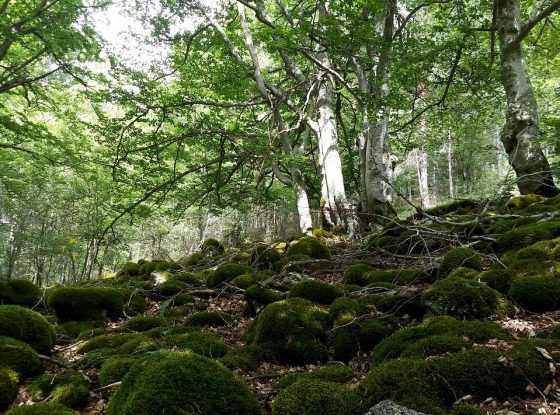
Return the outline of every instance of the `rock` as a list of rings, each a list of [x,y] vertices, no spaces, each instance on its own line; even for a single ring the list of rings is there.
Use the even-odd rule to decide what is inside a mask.
[[[369,410],[365,415],[425,415],[424,413],[413,410],[403,406],[399,405],[394,402],[390,400],[385,400],[380,402],[371,408]]]

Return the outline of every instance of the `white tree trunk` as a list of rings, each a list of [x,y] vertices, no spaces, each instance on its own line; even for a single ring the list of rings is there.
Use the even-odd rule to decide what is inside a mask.
[[[453,143],[450,131],[448,133],[447,150],[448,178],[448,182],[449,196],[452,200],[454,197],[454,190],[453,167]]]
[[[420,197],[421,207],[424,209],[429,208],[431,204],[430,201],[429,185],[428,180],[428,155],[424,148],[416,149],[416,160],[417,176],[419,193]]]

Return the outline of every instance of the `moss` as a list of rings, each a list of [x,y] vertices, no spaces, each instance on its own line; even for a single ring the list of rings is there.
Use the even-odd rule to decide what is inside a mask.
[[[208,257],[212,257],[220,255],[225,252],[225,248],[218,240],[210,238],[203,241],[200,252],[203,256]]]
[[[443,216],[451,213],[458,214],[469,214],[476,210],[476,209],[480,207],[480,202],[470,199],[462,199],[458,200],[455,200],[449,203],[440,205],[426,210],[429,215],[438,216]]]
[[[86,320],[84,321],[68,321],[58,324],[55,328],[58,333],[68,336],[72,338],[78,338],[80,334],[84,333],[91,332],[96,329],[104,326],[104,322],[100,320]]]
[[[6,282],[0,282],[0,304],[8,304],[19,305],[29,307],[33,307],[39,304],[42,296],[41,291],[36,285],[29,281],[21,279],[13,279]]]
[[[463,337],[468,339],[473,343],[479,343],[487,341],[490,339],[508,339],[509,336],[507,332],[494,322],[473,320],[471,321],[463,321],[447,316],[441,316],[428,319],[418,325],[404,328],[397,331],[379,343],[374,349],[372,353],[372,360],[374,364],[379,364],[386,361],[397,358],[402,354],[405,349],[416,342],[431,336],[442,335],[450,335]]]
[[[201,355],[213,358],[219,358],[224,356],[227,352],[228,348],[220,337],[212,333],[203,331],[195,331],[190,333],[172,336],[167,336],[164,340],[167,347],[180,350],[190,350]]]
[[[340,414],[351,415],[359,415],[363,413],[362,410],[360,397],[346,386],[331,382],[326,382],[313,379],[303,379],[293,384],[282,391],[273,402],[272,407],[272,415],[313,415],[317,414],[330,415],[336,415]]]
[[[257,347],[249,345],[244,347],[229,350],[219,361],[231,370],[241,369],[247,371],[256,370],[260,359],[261,352]]]
[[[327,382],[342,383],[350,382],[354,377],[353,369],[348,366],[340,364],[332,364],[314,370],[309,372],[295,372],[287,374],[279,379],[275,386],[280,389],[284,389],[301,380],[307,379],[318,380]]]
[[[478,274],[479,276],[480,271],[465,267],[459,267],[454,270],[449,274],[448,278],[459,278],[472,280],[477,279]]]
[[[427,311],[426,307],[422,301],[421,296],[413,292],[401,292],[393,290],[387,292],[389,288],[383,288],[384,292],[377,294],[364,297],[362,300],[364,304],[373,305],[378,311],[389,314],[399,316],[406,316],[421,320]],[[376,285],[378,288],[381,283],[377,283]]]
[[[485,413],[478,407],[473,405],[463,404],[456,404],[458,405],[454,405],[450,415],[484,415]]]
[[[286,254],[290,257],[301,255],[305,255],[315,259],[326,259],[330,258],[331,254],[329,249],[322,243],[319,240],[312,237],[303,237],[290,245]]]
[[[181,282],[190,285],[194,286],[198,286],[202,284],[202,282],[198,276],[194,273],[188,272],[180,272],[173,275],[172,280]]]
[[[187,284],[181,281],[171,279],[171,280],[166,281],[159,285],[159,290],[162,296],[166,297],[170,297],[179,293],[189,287]]]
[[[392,283],[400,285],[406,285],[422,279],[426,276],[422,270],[410,268],[408,269],[382,270],[372,270],[366,273],[363,277],[367,284],[376,283]]]
[[[51,292],[47,300],[48,306],[54,310],[57,316],[61,321],[76,320],[88,320],[101,319],[105,317],[115,319],[123,315],[124,298],[122,291],[114,288],[57,288]]]
[[[203,327],[208,326],[213,327],[217,327],[224,326],[228,324],[232,321],[232,317],[228,313],[218,312],[203,311],[192,314],[186,321],[185,324],[190,326]]]
[[[320,281],[312,279],[306,279],[295,284],[290,290],[288,296],[293,297],[303,298],[316,303],[328,305],[332,303],[337,298],[341,297],[343,294],[340,289],[330,284]]]
[[[201,263],[204,259],[204,255],[199,252],[197,252],[182,258],[178,261],[180,265],[182,265],[186,267],[195,266]]]
[[[14,305],[5,305],[0,307],[0,336],[11,337],[24,342],[28,344],[38,352],[44,354],[49,354],[54,345],[55,337],[55,333],[53,328],[41,314],[20,306]]]
[[[165,324],[165,320],[161,318],[157,317],[143,316],[136,316],[129,320],[124,323],[122,327],[125,331],[129,331],[142,332],[161,326]]]
[[[553,239],[560,236],[560,221],[547,221],[549,222],[534,223],[528,224],[509,231],[499,237],[496,242],[496,249],[500,252],[519,249],[527,246],[539,241]]]
[[[80,333],[77,338],[78,341],[87,340],[93,337],[103,334],[105,331],[105,329],[100,327],[101,328],[98,328],[88,329],[81,332]]]
[[[115,349],[111,348],[101,348],[86,353],[77,363],[77,367],[81,369],[87,369],[100,368],[105,361],[110,358],[115,357],[119,354]]]
[[[138,276],[140,273],[140,265],[134,262],[128,262],[117,272],[117,277],[131,277]]]
[[[252,396],[247,387],[228,370],[217,362],[191,352],[181,353],[166,352],[155,354],[135,364],[124,379],[120,388],[110,399],[107,411],[108,415],[158,415],[163,413],[171,415],[184,413],[188,411],[202,415],[260,415],[260,409],[257,401]]]
[[[367,281],[364,277],[365,274],[373,269],[370,265],[361,263],[351,265],[345,269],[344,274],[344,279],[347,284],[355,284],[361,286],[367,285]]]
[[[132,366],[138,359],[126,356],[117,356],[108,359],[104,361],[99,372],[98,378],[100,386],[105,386],[116,382],[121,381],[128,372]]]
[[[160,346],[155,340],[144,335],[140,335],[132,339],[131,339],[123,344],[117,349],[117,353],[122,354],[129,355],[136,354],[140,354],[148,352],[152,352],[159,349]]]
[[[248,331],[247,336],[247,341],[262,348],[265,359],[295,364],[322,361],[327,358],[326,337],[326,331],[329,326],[330,321],[328,313],[312,303],[306,300],[298,298],[292,298],[287,300],[279,301],[268,305],[253,322]]]
[[[255,276],[251,274],[244,274],[234,278],[231,282],[231,284],[237,287],[242,289],[246,289],[255,284],[256,280]]]
[[[252,315],[256,315],[257,309],[265,306],[272,303],[282,300],[285,296],[285,294],[279,291],[274,290],[262,287],[258,285],[253,285],[245,290],[244,296],[247,303],[248,314]]]
[[[216,287],[225,282],[228,282],[232,280],[236,277],[244,274],[249,273],[253,270],[247,266],[234,263],[225,263],[227,264],[220,265],[208,278],[206,283],[208,287],[212,288]]]
[[[53,402],[59,403],[75,409],[84,407],[87,403],[89,396],[89,384],[79,372],[72,370],[66,370],[59,373],[45,373],[31,382],[30,389],[33,400],[40,401],[47,399],[47,396]]]
[[[335,299],[329,307],[329,314],[332,320],[336,326],[346,324],[353,320],[359,316],[364,314],[367,310],[365,306],[359,302],[355,300],[351,299],[347,297],[340,297]]]
[[[128,316],[132,316],[143,312],[148,308],[148,304],[142,290],[121,290],[123,296],[124,302],[124,311]]]
[[[512,279],[512,275],[508,270],[502,269],[490,269],[479,274],[478,278],[485,283],[490,287],[503,294],[507,293],[511,286]]]
[[[32,405],[28,405],[18,406],[11,409],[5,415],[74,415],[78,414],[66,406],[59,403],[53,402],[47,402],[45,403],[37,403]]]
[[[339,327],[334,328],[333,345],[333,349],[334,359],[345,362],[351,360],[359,351],[368,352],[386,337],[393,333],[398,326],[393,320],[387,319],[370,319],[372,320],[359,321]]]
[[[544,312],[560,309],[560,278],[552,276],[532,276],[530,277],[518,277],[513,280],[508,294],[514,301],[529,311],[538,312]]]
[[[467,338],[455,335],[449,335],[446,334],[427,337],[419,340],[411,344],[403,350],[401,356],[407,358],[422,358],[444,354],[452,352],[457,352],[472,347],[472,342],[467,339]]]
[[[281,260],[281,256],[277,249],[273,246],[269,246],[265,244],[257,244],[253,249],[251,253],[251,265],[261,269],[275,269],[277,263]]]
[[[423,294],[423,300],[432,313],[439,315],[449,315],[464,319],[475,319],[488,317],[496,313],[498,302],[498,295],[496,291],[484,284],[479,282],[460,278],[447,278],[438,281],[429,289]]]
[[[173,297],[171,301],[174,306],[183,306],[188,304],[192,304],[194,303],[194,299],[190,294],[186,293],[182,293]]]
[[[369,352],[384,339],[396,331],[399,327],[399,320],[392,318],[379,318],[375,319],[371,319],[359,322],[358,338],[360,345],[360,349],[365,352]]]
[[[542,196],[534,194],[530,194],[526,195],[523,195],[511,197],[505,205],[512,210],[520,210],[525,209],[535,203],[543,202],[546,199]]]
[[[81,353],[86,353],[94,350],[103,349],[115,349],[123,345],[131,340],[141,337],[143,335],[136,333],[127,333],[123,334],[105,334],[98,336],[94,337],[81,346],[78,351]]]
[[[18,377],[17,373],[10,369],[6,368],[0,367],[0,411],[5,410],[15,399],[17,397],[18,389],[17,385],[18,381]]]
[[[482,270],[482,260],[479,254],[474,249],[467,247],[459,247],[450,250],[444,257],[438,269],[438,278],[445,278],[454,270],[459,267],[465,267],[480,271]]]
[[[37,353],[32,347],[25,343],[9,337],[0,336],[0,366],[9,368],[18,373],[19,377],[22,379],[41,373],[43,370],[43,364]]]

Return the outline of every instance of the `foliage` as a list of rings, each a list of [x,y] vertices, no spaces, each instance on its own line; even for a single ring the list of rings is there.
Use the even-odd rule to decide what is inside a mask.
[[[0,306],[0,336],[10,337],[24,342],[28,344],[38,352],[44,354],[49,354],[54,345],[55,337],[54,329],[42,315],[36,312],[20,306],[12,305]]]

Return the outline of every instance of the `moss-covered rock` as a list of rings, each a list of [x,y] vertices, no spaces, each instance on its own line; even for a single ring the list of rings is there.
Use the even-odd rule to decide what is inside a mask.
[[[495,245],[497,250],[500,252],[519,249],[527,246],[539,241],[555,239],[560,236],[560,221],[549,221],[547,222],[530,223],[508,231],[498,238]]]
[[[506,294],[511,287],[512,277],[511,273],[507,270],[503,269],[494,268],[483,272],[478,275],[479,281],[486,283],[490,287],[503,294]]]
[[[234,370],[240,369],[245,370],[256,370],[261,356],[260,348],[251,345],[242,347],[229,349],[227,353],[223,357],[219,359],[222,364],[228,368]]]
[[[314,415],[318,414],[329,415],[337,415],[341,414],[350,415],[363,415],[360,397],[346,386],[335,383],[322,381],[313,379],[303,379],[293,384],[282,391],[274,401],[272,407],[272,415]]]
[[[67,321],[57,324],[55,327],[57,334],[64,335],[73,338],[79,338],[82,334],[82,338],[86,337],[88,333],[94,333],[95,330],[104,327],[104,322],[101,320],[85,320],[83,321]]]
[[[56,402],[47,402],[45,403],[37,403],[32,405],[28,405],[18,406],[11,409],[5,415],[77,415],[77,412],[74,411],[66,406]]]
[[[279,301],[284,298],[285,294],[279,291],[262,287],[258,285],[253,285],[246,289],[244,295],[245,299],[248,303],[249,307],[253,312],[250,314],[256,314],[256,310],[258,307],[265,306],[274,302]]]
[[[550,311],[560,309],[560,278],[555,276],[528,276],[515,278],[512,282],[508,294],[514,301],[529,311],[538,312]]]
[[[354,320],[359,316],[364,314],[367,312],[367,308],[361,303],[353,299],[346,297],[340,297],[335,299],[329,307],[329,314],[335,326],[343,325],[348,323]]]
[[[223,312],[202,311],[193,314],[187,318],[185,324],[190,326],[197,327],[217,327],[224,326],[228,324],[232,321],[232,317],[228,314]]]
[[[359,351],[368,352],[386,337],[390,335],[398,328],[397,320],[388,318],[384,319],[378,319],[371,319],[352,322],[339,327],[335,327],[333,331],[333,338],[332,342],[334,359],[340,361],[348,361],[354,357]]]
[[[175,279],[171,279],[166,281],[159,285],[159,291],[163,297],[171,297],[180,293],[184,290],[188,288],[188,284],[184,282]]]
[[[472,279],[477,279],[478,274],[479,276],[480,271],[465,267],[459,267],[454,270],[449,274],[448,278],[460,278],[474,280]]]
[[[344,277],[346,284],[355,284],[361,286],[367,285],[368,281],[364,277],[365,274],[374,269],[370,265],[362,263],[356,263],[358,264],[353,264],[347,267],[344,272]]]
[[[31,307],[38,305],[40,303],[42,295],[41,290],[34,284],[28,280],[18,279],[13,279],[6,282],[0,282],[0,304],[10,304]]]
[[[140,265],[134,262],[126,262],[122,267],[117,273],[117,277],[121,278],[134,277],[139,275],[140,273]]]
[[[154,328],[163,326],[165,324],[165,320],[159,317],[145,316],[136,316],[129,320],[124,323],[122,327],[123,330],[128,331],[142,332],[150,330]]]
[[[422,358],[456,352],[472,347],[472,341],[465,337],[454,335],[443,334],[426,337],[415,342],[406,347],[400,355],[404,358]]]
[[[473,280],[469,280],[461,278],[446,278],[437,282],[423,294],[423,300],[432,313],[439,315],[448,315],[464,319],[476,319],[488,317],[496,313],[498,302],[498,293],[487,285]]]
[[[208,278],[206,283],[208,287],[212,288],[216,287],[225,282],[229,282],[237,276],[252,272],[251,268],[247,266],[235,263],[225,263],[227,264],[220,265]]]
[[[252,274],[244,274],[234,278],[231,282],[231,284],[239,288],[244,290],[248,288],[256,283],[256,277]]]
[[[354,377],[353,369],[348,366],[340,364],[332,364],[307,372],[292,372],[282,377],[276,382],[275,387],[279,389],[284,389],[301,380],[308,379],[319,380],[319,381],[339,383],[346,383],[351,381]]]
[[[190,267],[198,265],[205,259],[203,254],[199,252],[196,252],[192,254],[181,258],[178,261],[179,264],[185,267]]]
[[[337,298],[341,297],[344,293],[339,288],[327,283],[313,279],[305,279],[295,284],[290,290],[288,296],[292,298],[294,297],[303,298],[316,303],[328,305],[332,303]]]
[[[179,353],[168,352],[155,354],[135,364],[124,379],[120,388],[110,399],[107,411],[108,415],[179,415],[189,411],[202,415],[260,415],[260,409],[257,401],[252,396],[247,387],[228,370],[217,362],[191,352]]]
[[[6,368],[0,367],[0,411],[5,410],[15,399],[17,397],[18,389],[17,385],[19,380],[17,373],[10,369]]]
[[[10,337],[24,342],[28,344],[38,352],[44,354],[49,354],[54,345],[55,337],[55,331],[45,318],[41,314],[23,307],[15,305],[5,305],[0,307],[0,336]]]
[[[62,321],[75,320],[91,320],[107,318],[115,319],[123,316],[124,298],[123,291],[112,288],[82,288],[62,287],[54,289],[49,295],[47,302],[49,307],[55,311],[58,319]]]
[[[262,269],[275,269],[277,264],[281,260],[281,255],[278,251],[274,246],[270,246],[266,244],[257,244],[253,249],[251,253],[251,259],[250,261],[252,266]]]
[[[84,407],[87,403],[89,396],[89,383],[79,372],[71,370],[66,370],[59,373],[46,373],[33,380],[30,385],[30,390],[34,401],[43,401],[48,397],[53,402],[59,403],[71,408],[75,409]]]
[[[98,378],[100,386],[105,386],[116,382],[121,381],[128,372],[132,366],[138,359],[133,357],[123,356],[115,356],[104,361],[99,372]]]
[[[306,300],[298,298],[292,298],[270,304],[261,312],[249,328],[247,335],[248,342],[262,348],[264,359],[296,364],[322,361],[327,359],[326,332],[330,324],[330,319],[328,313],[316,305]]]
[[[204,240],[201,246],[200,253],[206,257],[214,257],[223,254],[225,251],[225,247],[218,240],[211,238]]]
[[[101,349],[116,349],[124,345],[130,341],[140,338],[145,338],[144,334],[136,333],[126,333],[122,334],[104,334],[94,337],[89,340],[77,350],[81,353],[85,353],[96,350]]]
[[[191,286],[198,286],[202,285],[203,282],[197,274],[190,272],[178,272],[178,273],[172,275],[172,280],[181,282]]]
[[[36,351],[29,345],[21,341],[8,337],[0,336],[0,366],[9,368],[15,371],[19,376],[22,379],[41,373],[43,370],[43,364]]]
[[[366,273],[363,277],[367,284],[378,283],[390,283],[400,285],[406,285],[422,279],[426,277],[426,275],[422,270],[411,268],[404,268],[406,269],[382,270],[372,270]]]
[[[413,291],[402,291],[396,290],[394,286],[381,286],[389,283],[376,283],[368,288],[379,290],[379,293],[363,297],[361,301],[369,306],[373,306],[379,311],[388,314],[399,316],[405,316],[416,319],[422,319],[426,313],[427,309],[420,295]]]
[[[165,336],[164,341],[166,346],[171,349],[176,349],[180,351],[190,350],[196,353],[207,357],[216,358],[222,357],[227,353],[228,349],[223,340],[218,335],[205,331],[193,331],[193,332],[171,336]]]
[[[524,195],[514,196],[510,198],[506,204],[506,206],[512,210],[520,210],[525,209],[535,203],[543,202],[545,199],[543,196],[534,194]]]
[[[291,244],[288,248],[287,255],[291,257],[303,255],[316,259],[326,259],[330,258],[331,254],[329,248],[316,238],[310,237],[304,237]]]
[[[454,269],[461,267],[465,267],[480,271],[482,270],[482,260],[480,254],[473,249],[468,247],[459,247],[450,250],[444,257],[438,269],[438,278],[446,278]]]

